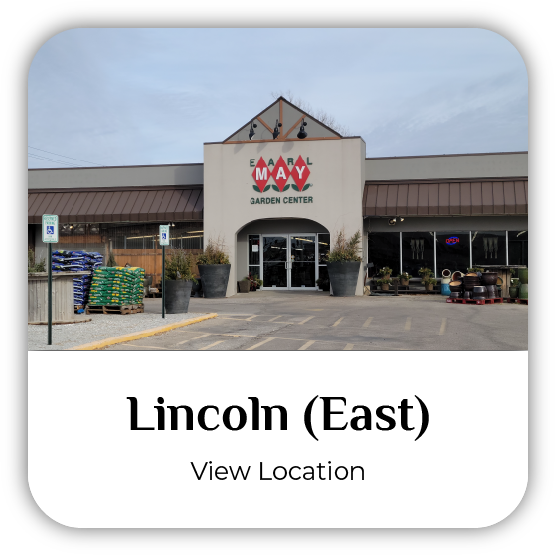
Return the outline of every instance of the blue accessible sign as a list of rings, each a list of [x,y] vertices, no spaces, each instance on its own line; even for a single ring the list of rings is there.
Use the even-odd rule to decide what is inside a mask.
[[[42,241],[45,243],[56,243],[59,241],[58,234],[58,215],[42,215]]]

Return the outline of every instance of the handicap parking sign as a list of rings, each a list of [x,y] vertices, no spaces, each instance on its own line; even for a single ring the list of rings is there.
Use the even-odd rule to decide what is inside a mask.
[[[58,215],[42,215],[42,241],[46,243],[56,243],[59,241],[58,236]]]
[[[170,233],[169,229],[169,225],[160,225],[160,245],[163,246],[169,246]]]

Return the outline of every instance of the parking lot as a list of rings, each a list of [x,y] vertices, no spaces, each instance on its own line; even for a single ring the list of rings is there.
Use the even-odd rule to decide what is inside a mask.
[[[444,296],[429,295],[390,297],[369,296],[338,299],[323,292],[277,292],[259,291],[223,299],[192,298],[189,309],[191,313],[219,313],[216,318],[155,336],[107,347],[106,350],[290,350],[307,351],[342,350],[527,350],[528,306],[515,304],[477,305],[447,304]],[[161,299],[145,299],[146,313],[161,312]]]

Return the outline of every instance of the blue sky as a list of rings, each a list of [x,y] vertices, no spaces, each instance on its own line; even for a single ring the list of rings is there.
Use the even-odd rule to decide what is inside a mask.
[[[203,142],[222,141],[273,101],[272,92],[289,90],[316,109],[324,109],[366,142],[367,157],[518,151],[528,150],[528,85],[526,68],[517,50],[499,34],[479,29],[75,29],[53,36],[37,53],[29,70],[28,125],[29,167],[65,167],[69,164],[92,166],[89,161],[103,165],[161,164],[203,162]]]

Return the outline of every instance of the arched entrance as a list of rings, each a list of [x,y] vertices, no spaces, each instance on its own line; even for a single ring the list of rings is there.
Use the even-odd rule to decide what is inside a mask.
[[[242,266],[241,252],[246,249],[248,272],[263,280],[262,290],[318,290],[317,280],[327,274],[324,259],[330,247],[330,234],[326,228],[314,221],[305,219],[285,218],[287,219],[263,219],[252,222],[241,230],[237,235],[238,255],[238,269]]]

